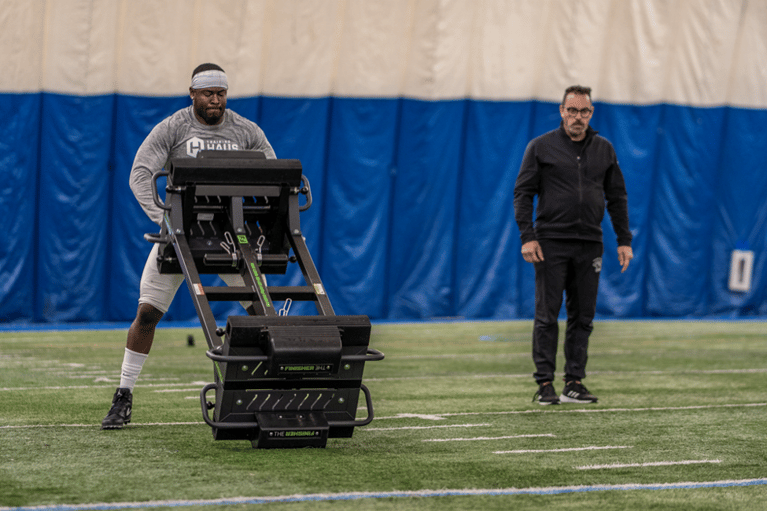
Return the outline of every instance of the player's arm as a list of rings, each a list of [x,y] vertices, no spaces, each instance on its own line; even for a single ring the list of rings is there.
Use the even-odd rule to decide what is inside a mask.
[[[250,149],[263,152],[267,159],[275,159],[276,155],[274,150],[265,135],[262,129],[256,125],[254,127],[254,139],[251,145]]]
[[[156,126],[140,146],[135,156],[129,179],[130,188],[142,208],[149,218],[158,225],[162,224],[163,212],[154,202],[152,188],[152,180],[154,175],[161,170],[168,160],[171,150],[171,146],[164,121]]]

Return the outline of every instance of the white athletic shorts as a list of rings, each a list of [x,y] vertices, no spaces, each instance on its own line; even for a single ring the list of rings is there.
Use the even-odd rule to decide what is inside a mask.
[[[145,264],[140,283],[140,289],[139,304],[148,303],[164,313],[168,311],[178,289],[185,280],[183,274],[160,274],[157,265],[157,258],[159,254],[159,244],[154,244]],[[239,274],[220,274],[221,279],[229,286],[243,286],[244,282]],[[251,305],[251,301],[240,302],[244,309]]]

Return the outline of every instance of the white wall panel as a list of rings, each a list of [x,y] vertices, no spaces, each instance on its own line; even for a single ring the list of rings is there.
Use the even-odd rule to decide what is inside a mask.
[[[664,73],[668,38],[673,26],[662,21],[671,17],[668,0],[628,0],[614,3],[609,23],[608,43],[603,54],[603,66],[599,82],[595,84],[596,95],[603,101],[618,103],[648,104],[662,101],[665,84]]]
[[[728,88],[727,103],[736,106],[746,107],[767,108],[767,2],[762,0],[756,1],[752,0],[742,3],[742,13],[738,22],[737,31],[738,37],[732,59],[732,67],[730,73],[722,79],[727,81]]]
[[[725,77],[729,76],[741,11],[741,3],[728,0],[684,0],[676,3],[675,8],[667,18],[671,24],[669,46],[671,51],[664,67],[668,81],[663,100],[671,103],[701,105],[720,105],[725,103],[728,82]]]
[[[42,86],[42,69],[45,32],[45,0],[30,0],[21,2],[17,0],[0,0],[0,67],[3,71],[0,75],[0,92],[35,92],[40,90]]]
[[[115,2],[95,2],[91,0],[58,0],[45,3],[45,31],[42,88],[47,91],[75,94],[106,94],[113,93],[115,89],[115,72],[117,65],[115,57],[116,44],[115,31],[119,4]]]
[[[476,98],[498,100],[525,100],[537,97],[540,91],[540,82],[544,67],[543,53],[546,46],[548,32],[542,29],[548,21],[552,3],[550,0],[535,2],[520,0],[501,2],[494,0],[479,0],[474,3],[476,11],[472,31],[469,94]]]
[[[45,91],[83,95],[117,93],[153,96],[172,96],[185,93],[192,68],[203,61],[216,61],[229,72],[232,96],[320,97],[334,94],[346,97],[413,97],[425,99],[471,98],[502,100],[540,99],[558,101],[562,90],[573,82],[593,86],[595,99],[620,103],[647,104],[664,102],[705,106],[729,104],[758,108],[767,106],[767,0],[173,0],[0,0],[0,63],[5,71],[0,76],[0,92]]]
[[[343,13],[341,0],[270,0],[268,9],[265,34],[266,38],[264,60],[262,93],[266,95],[293,97],[319,97],[331,95],[340,43],[340,30]]]
[[[195,61],[199,63],[210,60],[218,62],[227,71],[230,85],[230,97],[252,97],[261,94],[264,70],[264,40],[265,26],[268,21],[265,16],[267,4],[267,0],[238,0],[238,17],[240,24],[236,29],[238,33],[232,48],[224,55],[208,55],[209,48],[217,46],[215,31],[210,33],[210,40],[203,46],[199,48]]]
[[[415,4],[415,19],[412,30],[411,43],[408,53],[408,63],[402,92],[403,96],[425,99],[449,99],[465,97],[468,91],[471,32],[476,3],[463,0],[418,0]]]
[[[257,1],[239,0],[219,0],[214,2],[195,0],[193,27],[189,28],[193,37],[184,66],[185,87],[188,88],[191,77],[191,71],[198,65],[205,62],[214,62],[223,67],[228,73],[231,96],[249,96],[258,95],[260,91],[260,77],[264,23],[263,14],[266,2],[262,0]]]
[[[212,62],[219,64],[227,71],[232,97],[253,96],[261,94],[264,63],[264,42],[270,3],[266,0],[167,0],[160,3],[151,0],[121,1],[122,9],[120,23],[122,30],[118,92],[136,95],[183,95],[190,85],[192,70],[201,63]]]
[[[414,11],[417,0],[402,0],[370,1],[346,0],[344,7],[343,22],[341,29],[338,64],[333,93],[337,96],[346,97],[397,97],[401,93],[409,58],[410,41],[415,21]]]
[[[189,56],[196,45],[194,2],[186,0],[166,0],[159,2],[152,0],[120,1],[118,31],[116,83],[118,92],[133,95],[156,96],[175,96],[183,94],[189,87],[192,66]]]
[[[548,18],[543,28],[546,32],[546,40],[542,57],[543,67],[536,97],[543,99],[560,101],[564,90],[568,86],[574,84],[593,86],[598,81],[603,64],[602,57],[605,50],[607,29],[610,25],[608,17],[612,2],[608,0],[575,0],[568,2],[554,2],[553,8],[548,12]],[[595,87],[594,94],[595,99],[599,98],[599,89]]]

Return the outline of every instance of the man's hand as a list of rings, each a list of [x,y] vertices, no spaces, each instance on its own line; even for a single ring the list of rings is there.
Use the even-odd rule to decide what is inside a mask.
[[[523,244],[521,248],[521,252],[523,257],[526,262],[535,263],[542,262],[544,259],[541,247],[538,241],[534,240]]]
[[[617,248],[619,263],[622,267],[621,273],[625,272],[628,267],[630,262],[633,258],[633,252],[631,246],[620,246]]]

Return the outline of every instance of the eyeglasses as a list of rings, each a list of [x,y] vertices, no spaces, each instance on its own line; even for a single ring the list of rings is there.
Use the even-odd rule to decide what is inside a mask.
[[[572,117],[576,117],[579,113],[583,118],[587,117],[592,113],[592,109],[590,108],[577,109],[575,108],[571,107],[566,109],[567,114]]]

